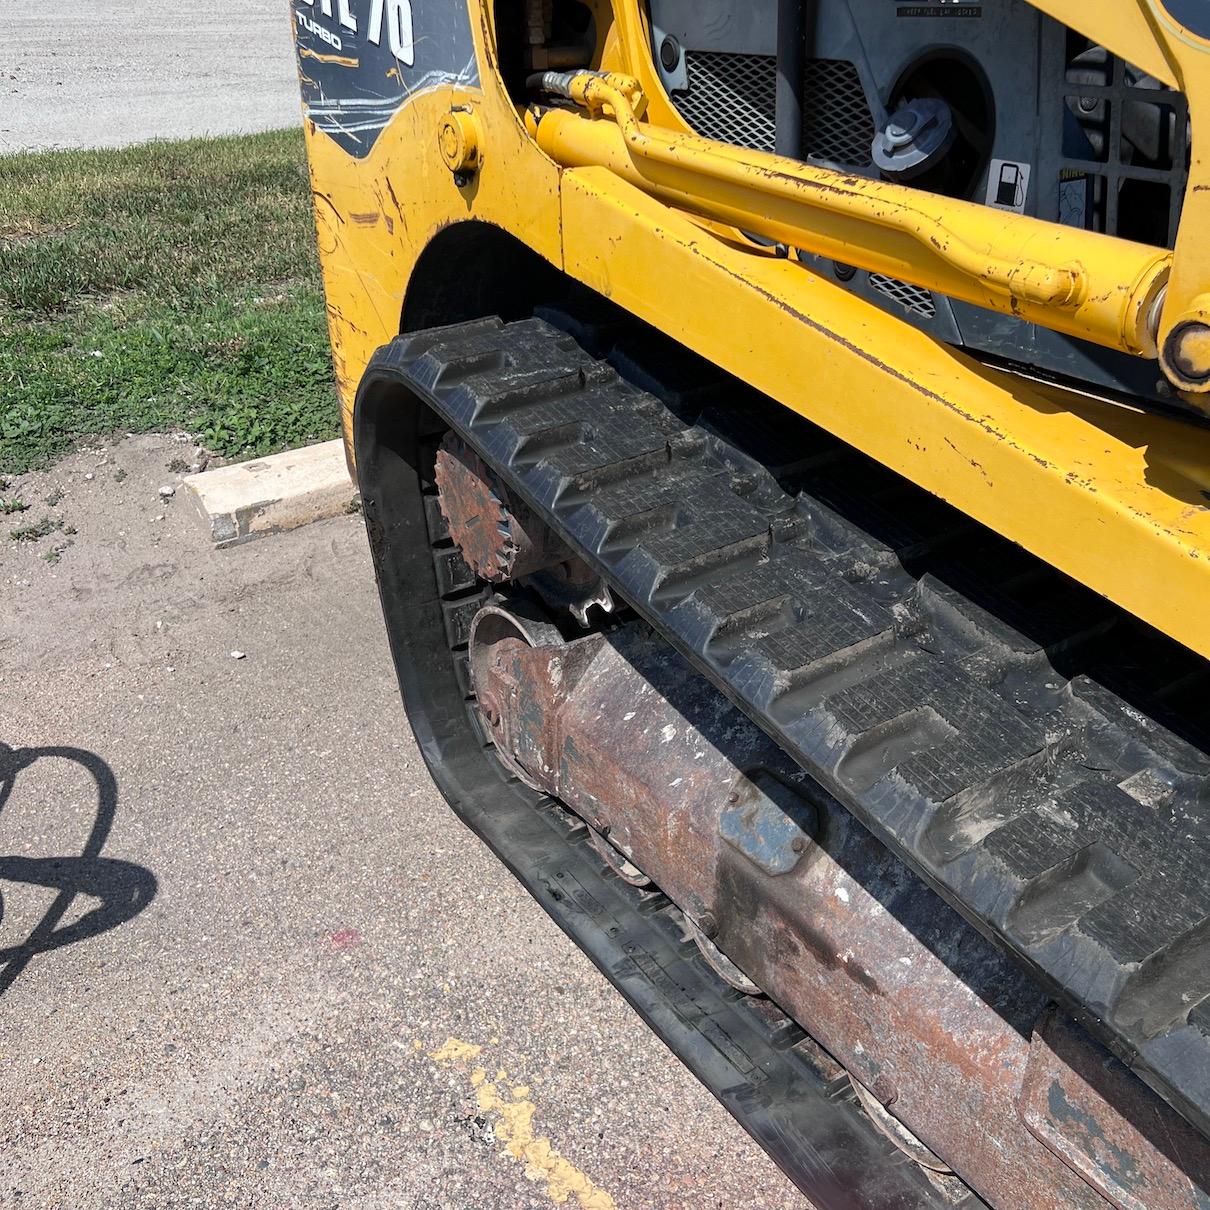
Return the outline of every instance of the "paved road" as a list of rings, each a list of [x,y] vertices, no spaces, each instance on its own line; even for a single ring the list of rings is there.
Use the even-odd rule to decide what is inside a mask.
[[[161,437],[129,439],[107,452],[82,453],[11,488],[35,505],[22,519],[56,518],[77,530],[29,544],[0,541],[0,746],[0,949],[0,1206],[254,1206],[511,1210],[515,1207],[732,1208],[803,1210],[786,1181],[438,799],[403,722],[358,517],[344,517],[219,554],[207,549],[184,496],[162,503],[156,489],[179,478],[165,468],[193,447]],[[71,538],[57,565],[40,557]],[[53,508],[41,502],[58,487],[66,493]]]
[[[288,126],[301,120],[291,43],[288,0],[241,0],[237,3],[208,0],[53,0],[20,3],[10,0],[0,8],[4,21],[4,45],[0,60],[0,152],[47,147],[113,146],[152,139],[253,131]]]

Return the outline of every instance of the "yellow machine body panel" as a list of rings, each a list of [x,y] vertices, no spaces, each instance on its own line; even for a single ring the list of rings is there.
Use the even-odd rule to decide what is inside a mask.
[[[565,104],[531,112],[501,65],[497,14],[488,0],[447,7],[466,28],[427,37],[411,4],[295,4],[312,183],[338,386],[348,433],[358,382],[374,350],[398,334],[425,251],[441,256],[442,233],[464,222],[491,224],[582,283],[1203,655],[1210,655],[1210,430],[1198,421],[1202,369],[1210,367],[1210,171],[1196,132],[1210,104],[1210,41],[1184,26],[1157,0],[1035,0],[1035,6],[1185,91],[1194,130],[1188,196],[1172,253],[940,197],[916,204],[910,184],[842,183],[758,152],[738,152],[692,134],[661,87],[644,14],[634,0],[596,1],[593,71],[615,73],[567,83]],[[817,271],[753,238],[764,224],[775,240],[872,267],[899,266],[899,276],[1045,323],[1150,359],[1188,415],[1168,414],[991,363],[918,330]],[[383,104],[367,148],[318,101],[339,90],[340,73],[372,70],[355,57],[317,66],[316,36],[338,61],[341,32],[376,21],[397,62],[450,53],[427,82]],[[478,271],[474,264],[444,264],[447,291]],[[382,58],[376,87],[390,93],[400,75]]]

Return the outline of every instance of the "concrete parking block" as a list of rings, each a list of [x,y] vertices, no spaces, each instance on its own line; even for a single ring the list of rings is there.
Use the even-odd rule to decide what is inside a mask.
[[[342,440],[335,440],[188,476],[183,483],[199,511],[212,540],[219,549],[341,514],[351,506],[357,492],[347,470]]]

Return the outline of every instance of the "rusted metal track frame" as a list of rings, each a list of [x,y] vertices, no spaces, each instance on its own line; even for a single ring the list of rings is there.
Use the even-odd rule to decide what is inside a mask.
[[[400,687],[426,763],[454,813],[484,841],[645,1022],[786,1172],[820,1210],[951,1209],[954,1202],[897,1152],[869,1123],[844,1086],[844,1074],[817,1044],[767,1002],[735,997],[694,955],[665,896],[628,887],[603,867],[571,813],[517,780],[502,781],[493,753],[485,749],[476,711],[466,703],[464,611],[485,597],[450,569],[455,560],[431,489],[434,447],[428,411],[394,382],[379,379],[357,412],[357,446],[366,524]],[[961,1201],[963,1210],[983,1210],[983,1204],[971,1195]]]
[[[1077,1027],[1050,1007],[1032,983],[955,914],[705,681],[686,676],[682,660],[666,645],[635,625],[564,644],[552,629],[510,624],[498,608],[489,608],[471,625],[471,675],[497,752],[526,783],[560,798],[680,905],[692,925],[821,1041],[874,1098],[998,1207],[1038,1210],[1112,1205],[1132,1210],[1190,1209],[1210,1183],[1210,1144]]]

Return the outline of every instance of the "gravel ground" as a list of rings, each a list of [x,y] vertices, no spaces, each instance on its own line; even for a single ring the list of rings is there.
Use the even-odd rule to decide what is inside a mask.
[[[300,122],[300,106],[290,31],[290,7],[285,0],[240,0],[239,4],[218,5],[200,0],[41,0],[25,4],[8,3],[0,68],[0,152],[57,147],[114,146],[151,139],[248,132],[287,126]]]
[[[796,1192],[439,799],[405,730],[359,518],[344,517],[218,554],[208,549],[184,493],[163,501],[156,490],[180,479],[166,467],[194,450],[170,437],[145,437],[77,455],[10,488],[34,507],[0,520],[0,1174],[0,1206],[221,1206],[496,1208],[565,1206],[803,1209]],[[13,543],[6,531],[46,516],[65,527],[37,542]],[[524,1140],[530,1107],[536,1140],[520,1161],[503,1144]],[[452,1038],[484,1048],[477,1054],[443,1046]]]

